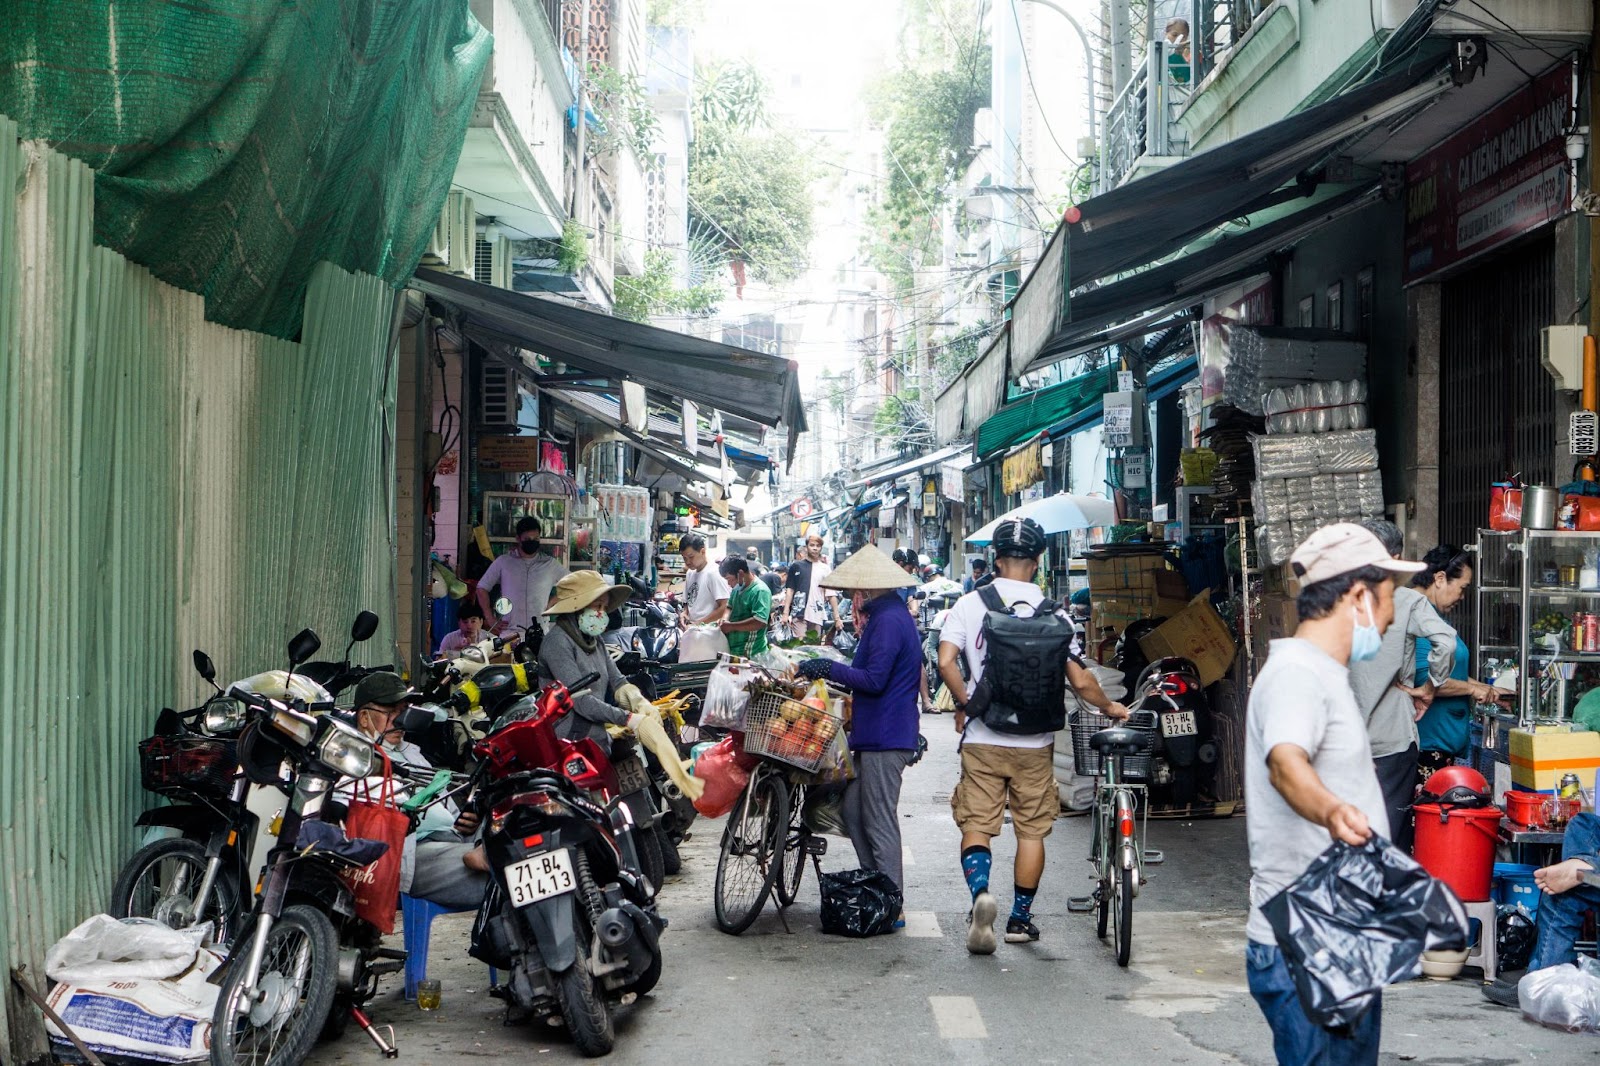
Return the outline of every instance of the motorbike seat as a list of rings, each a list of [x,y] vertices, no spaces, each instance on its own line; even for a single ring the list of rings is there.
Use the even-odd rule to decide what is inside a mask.
[[[1135,756],[1144,753],[1147,735],[1141,731],[1125,727],[1113,727],[1097,731],[1090,739],[1090,745],[1093,750],[1103,755]]]

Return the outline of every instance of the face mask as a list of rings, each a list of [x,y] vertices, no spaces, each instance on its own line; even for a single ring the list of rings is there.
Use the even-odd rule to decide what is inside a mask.
[[[578,617],[577,624],[579,631],[587,636],[597,637],[605,632],[608,624],[608,617],[604,612],[592,610],[586,610]]]
[[[1352,616],[1355,623],[1352,638],[1350,661],[1357,662],[1370,660],[1377,656],[1381,648],[1382,636],[1375,622],[1369,594],[1364,601],[1367,618],[1366,624],[1362,623],[1354,608],[1352,608]]]
[[[538,551],[539,544],[538,540],[522,540],[519,547],[524,554],[531,555]]]

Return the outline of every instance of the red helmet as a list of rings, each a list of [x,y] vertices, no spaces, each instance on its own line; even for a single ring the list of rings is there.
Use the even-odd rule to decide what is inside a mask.
[[[1471,767],[1462,765],[1451,765],[1435,771],[1422,786],[1420,800],[1424,802],[1442,803],[1460,806],[1487,806],[1490,802],[1490,787],[1484,776]]]

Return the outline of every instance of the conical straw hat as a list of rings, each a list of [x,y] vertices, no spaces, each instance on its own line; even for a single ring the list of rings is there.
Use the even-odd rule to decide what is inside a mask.
[[[917,586],[918,580],[893,562],[890,556],[874,545],[868,544],[850,557],[820,582],[821,587],[848,590],[878,591]]]

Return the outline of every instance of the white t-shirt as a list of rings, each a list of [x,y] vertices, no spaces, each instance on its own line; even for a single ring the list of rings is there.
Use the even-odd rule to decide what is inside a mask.
[[[730,588],[717,567],[709,562],[699,571],[689,570],[686,576],[686,589],[687,609],[691,623],[698,623],[717,609],[719,600],[724,601],[730,599]]]
[[[534,618],[541,618],[548,605],[553,587],[570,572],[551,556],[541,551],[530,557],[521,555],[520,550],[513,550],[496,558],[479,581],[479,588],[492,591],[498,587],[501,595],[511,600],[514,607],[506,619],[518,628],[528,626]]]
[[[1245,773],[1248,839],[1252,871],[1247,938],[1264,946],[1277,943],[1260,906],[1299,877],[1333,841],[1325,828],[1298,815],[1271,783],[1267,758],[1276,745],[1287,743],[1304,749],[1323,785],[1336,796],[1364,812],[1374,833],[1389,837],[1387,813],[1371,757],[1366,720],[1358,708],[1346,668],[1309,641],[1293,638],[1272,640],[1267,661],[1252,688],[1248,704]]]
[[[969,696],[977,684],[985,666],[987,657],[983,642],[983,625],[988,609],[983,603],[979,592],[975,591],[959,598],[949,612],[940,633],[940,643],[951,643],[960,648],[966,659],[970,677],[967,687]],[[1025,748],[1039,748],[1052,746],[1055,733],[1012,734],[995,731],[980,721],[968,720],[963,742],[970,743]],[[1041,589],[1034,583],[996,577],[992,584],[1008,607],[1028,608],[1017,612],[1023,617],[1029,617],[1044,597]]]

